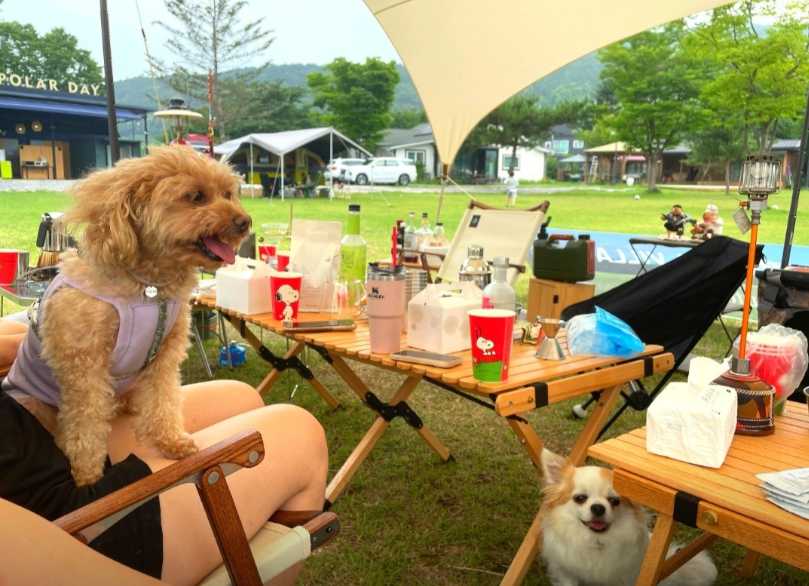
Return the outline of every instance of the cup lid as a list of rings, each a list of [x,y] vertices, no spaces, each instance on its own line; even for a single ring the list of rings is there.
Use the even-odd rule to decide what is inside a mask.
[[[491,309],[474,309],[469,311],[467,315],[471,316],[489,318],[501,318],[516,317],[516,312],[512,310],[498,309],[489,308]]]

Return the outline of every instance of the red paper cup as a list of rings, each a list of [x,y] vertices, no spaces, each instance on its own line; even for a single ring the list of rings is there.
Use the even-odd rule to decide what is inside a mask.
[[[299,273],[286,272],[284,273],[273,273],[270,278],[270,286],[272,298],[272,306],[274,319],[284,321],[290,321],[295,320],[298,316],[299,305],[302,277]]]
[[[10,284],[14,282],[17,277],[17,271],[19,254],[20,250],[10,249],[0,249],[0,284]]]
[[[270,263],[271,259],[275,257],[277,248],[275,245],[258,245],[259,256],[260,260],[268,264]]]
[[[289,265],[290,260],[290,256],[289,252],[280,252],[276,254],[277,270],[280,271],[285,271]]]
[[[473,370],[473,375],[477,380],[485,382],[497,382],[507,380],[512,346],[512,338],[516,313],[514,311],[498,309],[479,309],[469,311],[469,316]]]

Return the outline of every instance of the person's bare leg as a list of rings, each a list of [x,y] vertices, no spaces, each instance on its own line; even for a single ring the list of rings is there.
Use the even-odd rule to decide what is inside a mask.
[[[158,581],[105,557],[80,542],[44,518],[0,498],[0,546],[3,552],[0,568],[0,584],[46,584],[54,586],[66,586],[72,584],[113,584],[117,586],[136,586],[159,585]]]
[[[243,382],[231,380],[217,380],[183,386],[183,415],[186,432],[192,433],[231,417],[264,406],[263,400],[254,388]],[[111,462],[116,463],[127,457],[137,446],[131,415],[119,416],[113,423],[108,449]]]
[[[265,459],[257,468],[241,470],[228,477],[228,483],[248,539],[252,537],[276,510],[309,511],[323,509],[328,456],[324,432],[317,420],[305,410],[291,405],[277,405],[245,412],[193,433],[197,446],[204,448],[244,430],[255,430],[261,433],[265,447]],[[195,584],[222,562],[221,558],[202,505],[193,486],[184,485],[163,493],[160,497],[164,547],[163,579],[174,584]],[[158,470],[173,462],[164,458],[152,446],[135,446],[134,453],[146,462],[152,470]]]
[[[23,323],[15,321],[10,320],[0,319],[0,335],[11,335],[26,334],[28,330],[28,326]]]

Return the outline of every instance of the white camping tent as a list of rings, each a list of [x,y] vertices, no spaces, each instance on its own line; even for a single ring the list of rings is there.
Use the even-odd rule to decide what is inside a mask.
[[[672,20],[728,3],[724,0],[435,0],[364,0],[397,50],[414,83],[431,124],[446,177],[448,168],[467,135],[482,118],[508,98],[545,75],[582,56],[616,41]]]
[[[328,157],[330,162],[333,157],[335,148],[345,151],[353,149],[365,155],[370,157],[371,153],[355,142],[332,127],[303,129],[269,133],[255,133],[227,141],[214,147],[214,153],[220,157],[223,162],[227,162],[229,158],[242,148],[246,147],[250,149],[250,176],[253,172],[252,166],[253,160],[252,149],[255,145],[279,157],[280,165],[281,186],[280,191],[282,198],[284,197],[284,159],[285,155],[314,142],[328,137]]]

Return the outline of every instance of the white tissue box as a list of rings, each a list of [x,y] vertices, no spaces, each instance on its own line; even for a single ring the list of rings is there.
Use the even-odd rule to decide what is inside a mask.
[[[648,408],[646,420],[646,449],[651,453],[707,467],[719,468],[723,463],[735,434],[737,410],[737,394],[733,388],[713,384],[701,386],[684,383],[669,383]]]
[[[217,306],[247,315],[269,313],[272,309],[269,280],[270,276],[270,267],[259,260],[248,259],[237,257],[234,265],[227,265],[217,270],[216,275],[216,302]]]
[[[440,284],[428,286],[412,298],[408,305],[407,318],[407,342],[409,346],[432,352],[445,354],[471,349],[468,312],[473,309],[479,309],[482,304],[482,291],[472,282],[463,282],[458,285]]]

